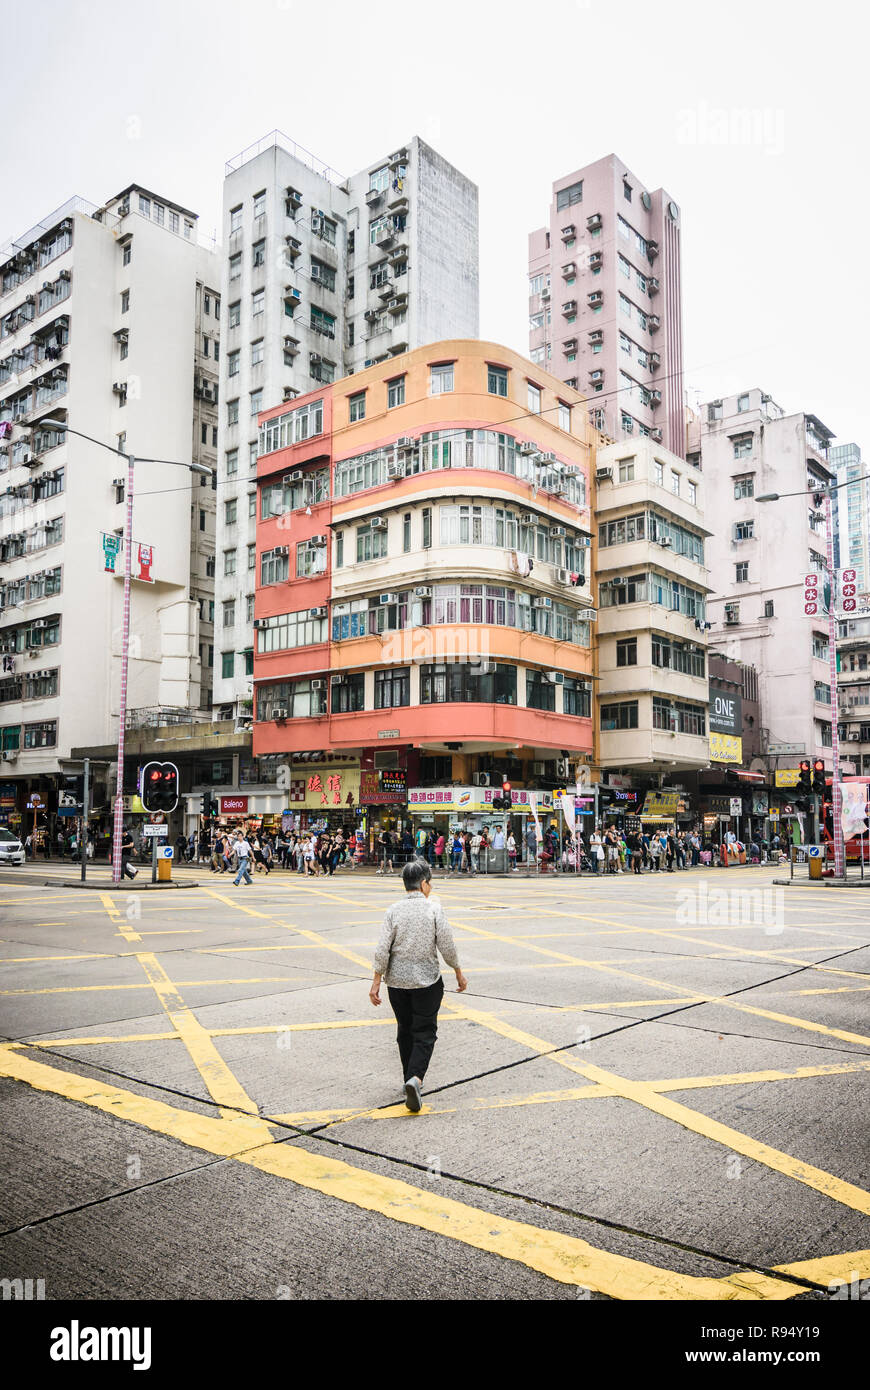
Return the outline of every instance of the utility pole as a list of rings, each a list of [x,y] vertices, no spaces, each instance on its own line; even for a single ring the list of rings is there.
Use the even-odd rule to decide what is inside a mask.
[[[89,803],[90,797],[90,759],[86,757],[84,761],[82,815],[82,829],[80,839],[81,873],[81,881],[86,881],[86,872],[88,837]]]

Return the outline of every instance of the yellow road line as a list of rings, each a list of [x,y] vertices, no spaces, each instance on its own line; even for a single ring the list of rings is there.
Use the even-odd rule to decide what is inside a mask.
[[[467,1018],[506,1038],[521,1044],[544,1058],[606,1086],[618,1095],[679,1124],[683,1127],[815,1189],[830,1199],[870,1216],[870,1193],[739,1132],[684,1105],[657,1094],[647,1083],[624,1078],[592,1064],[572,1062],[564,1053],[552,1051],[556,1044],[536,1037],[500,1020],[496,1016],[455,1003],[450,999],[449,1008],[454,1016]]]
[[[0,997],[32,996],[87,992],[132,991],[149,989],[148,983],[120,983],[114,984],[60,987],[51,987],[38,989],[0,990]],[[276,977],[243,977],[228,979],[221,978],[196,980],[186,980],[178,982],[179,987],[197,987],[231,985],[254,983],[295,983],[301,979],[313,979],[313,976],[301,976],[295,975],[290,979],[284,976]]]
[[[149,953],[140,953],[137,957],[166,1014],[187,1049],[211,1096],[219,1105],[224,1119],[236,1119],[234,1112],[241,1111],[250,1116],[258,1116],[258,1108],[245,1091],[220,1055],[212,1039],[183,1000],[176,987],[154,955]],[[255,1127],[262,1137],[272,1137],[268,1126],[258,1119]]]
[[[241,1147],[244,1133],[236,1123],[174,1109],[170,1105],[36,1062],[0,1047],[0,1072],[41,1091],[61,1095],[210,1153],[232,1159],[353,1206],[525,1265],[560,1283],[593,1289],[618,1299],[689,1300],[784,1300],[803,1292],[803,1286],[782,1278],[741,1270],[723,1279],[685,1275],[600,1249],[576,1237],[505,1218],[405,1182],[359,1168],[319,1152],[313,1154],[293,1144],[270,1144]],[[866,1262],[851,1254],[842,1262],[828,1258],[823,1267],[849,1277],[851,1269],[863,1270]]]

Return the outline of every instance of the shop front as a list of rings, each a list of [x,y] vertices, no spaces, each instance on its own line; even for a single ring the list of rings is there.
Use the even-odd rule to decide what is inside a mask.
[[[400,844],[406,845],[409,838],[413,841],[415,827],[410,818],[408,804],[407,773],[405,769],[399,767],[361,769],[359,797],[361,812],[361,825],[369,859],[378,858],[378,840],[383,831],[388,830],[399,838]]]
[[[512,808],[508,811],[492,806],[493,799],[502,796],[500,787],[457,786],[413,788],[408,791],[408,809],[415,828],[431,830],[436,837],[442,833],[446,840],[456,830],[473,834],[486,829],[492,844],[499,830],[505,839],[512,831],[517,842],[520,860],[525,856],[525,833],[528,817],[535,819],[541,831],[546,828],[554,811],[553,792],[512,788]]]

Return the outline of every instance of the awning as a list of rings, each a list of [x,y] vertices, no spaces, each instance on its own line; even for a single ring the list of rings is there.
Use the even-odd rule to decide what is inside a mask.
[[[643,823],[650,824],[673,824],[675,820],[675,816],[669,816],[649,815],[641,814],[640,818]]]
[[[736,769],[730,770],[738,780],[753,783],[759,783],[766,784],[767,779],[766,774]]]

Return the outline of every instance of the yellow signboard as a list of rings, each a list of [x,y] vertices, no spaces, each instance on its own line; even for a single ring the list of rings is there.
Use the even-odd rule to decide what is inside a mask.
[[[641,813],[643,817],[655,816],[672,817],[676,816],[681,798],[680,792],[674,790],[667,789],[655,791],[647,791]]]
[[[776,787],[797,787],[799,780],[799,769],[783,769],[776,770],[774,774]]]
[[[742,737],[710,731],[709,738],[710,762],[733,764],[742,764]]]

